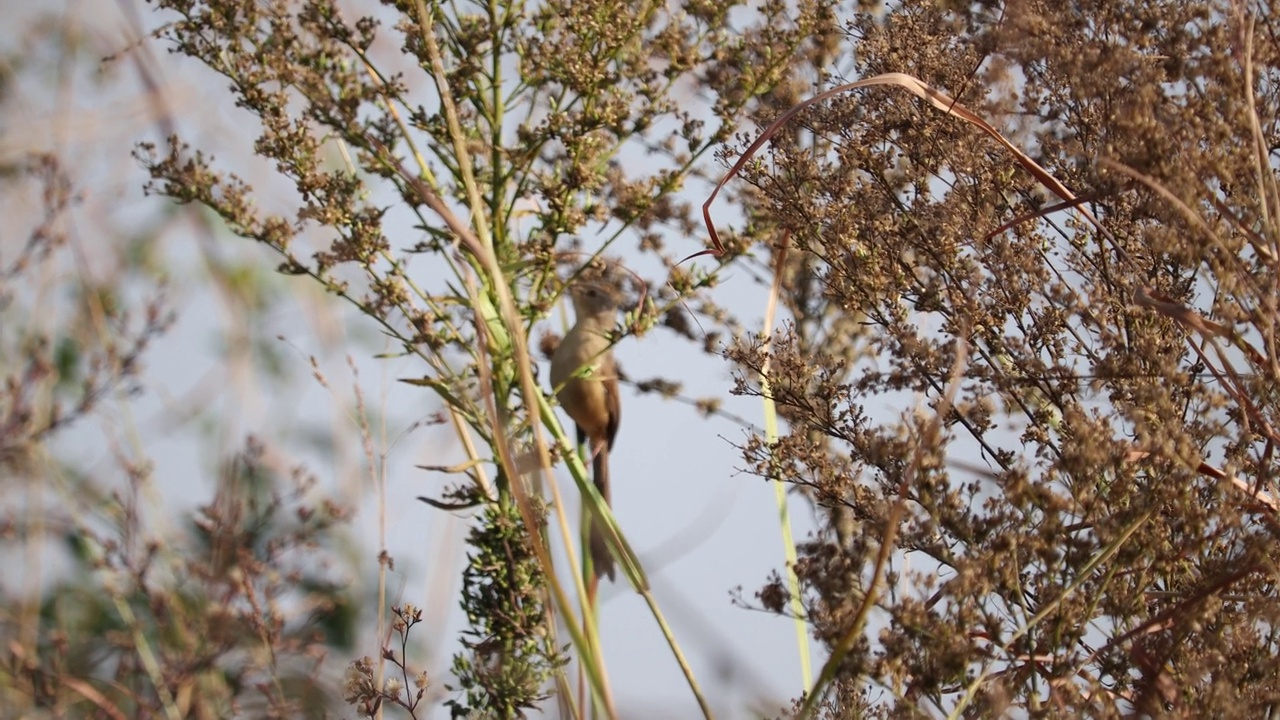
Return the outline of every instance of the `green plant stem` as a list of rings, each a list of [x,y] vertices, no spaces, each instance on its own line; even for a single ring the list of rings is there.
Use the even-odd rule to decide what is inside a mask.
[[[137,619],[128,603],[116,594],[112,592],[112,599],[122,620],[130,629],[138,655],[170,720],[181,720],[182,716],[166,683],[150,644],[139,627]]]
[[[786,577],[790,599],[789,603],[793,616],[802,677],[802,686],[808,688],[812,686],[812,672],[807,628],[804,618],[804,610],[800,595],[799,581],[795,570],[798,558],[791,526],[785,486],[777,472],[773,472],[771,481],[774,486],[786,565]],[[759,376],[763,406],[766,445],[772,446],[777,443],[779,435],[776,404],[773,400],[769,375],[771,364],[767,351],[771,344],[771,334],[764,339],[765,356]],[[781,289],[783,262],[789,246],[789,234],[785,234],[778,249],[770,295],[763,324],[763,328],[772,328],[775,320],[778,301]]]

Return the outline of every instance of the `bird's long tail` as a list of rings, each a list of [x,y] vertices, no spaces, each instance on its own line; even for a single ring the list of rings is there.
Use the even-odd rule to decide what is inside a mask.
[[[616,578],[615,563],[604,532],[602,519],[595,517],[588,513],[587,519],[590,525],[589,545],[595,577],[606,576],[613,582]],[[597,490],[607,505],[611,505],[610,487],[608,469],[609,451],[606,443],[601,443],[594,447],[593,477]]]

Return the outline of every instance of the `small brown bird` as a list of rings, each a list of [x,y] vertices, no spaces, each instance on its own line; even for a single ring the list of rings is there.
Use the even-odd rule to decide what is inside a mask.
[[[617,368],[608,333],[615,327],[619,302],[617,292],[611,287],[598,282],[584,282],[570,290],[576,316],[575,323],[552,356],[550,371],[551,382],[560,404],[576,425],[579,445],[586,439],[593,458],[593,477],[596,487],[606,504],[611,503],[608,468],[610,451],[618,430],[620,419],[620,400]],[[603,574],[615,580],[614,561],[598,519],[588,518],[590,525],[589,546],[596,580]]]

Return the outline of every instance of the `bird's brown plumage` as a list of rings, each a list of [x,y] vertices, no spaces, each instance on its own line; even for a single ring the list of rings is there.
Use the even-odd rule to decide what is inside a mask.
[[[579,444],[586,440],[593,457],[593,482],[605,502],[610,505],[609,457],[620,423],[620,406],[617,367],[611,348],[609,333],[615,325],[618,303],[610,287],[594,284],[586,284],[571,291],[575,309],[575,323],[552,356],[551,381],[560,404],[577,426]],[[615,564],[599,519],[592,518],[589,545],[595,575],[615,579]]]

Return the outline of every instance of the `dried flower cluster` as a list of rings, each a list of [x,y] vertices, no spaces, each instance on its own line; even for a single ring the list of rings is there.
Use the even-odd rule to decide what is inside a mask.
[[[1066,209],[989,138],[924,104],[875,88],[805,111],[812,144],[776,140],[768,165],[748,168],[760,202],[755,223],[790,234],[790,245],[774,254],[786,274],[781,298],[796,319],[767,345],[743,341],[729,355],[754,374],[770,359],[770,389],[791,429],[776,445],[756,440],[743,449],[756,472],[802,486],[824,511],[820,536],[802,548],[798,568],[807,616],[818,638],[842,656],[838,687],[869,690],[825,698],[832,718],[874,711],[895,717],[965,712],[984,717],[1018,711],[1063,716],[1149,715],[1259,717],[1276,712],[1277,494],[1274,452],[1280,437],[1277,270],[1280,265],[1276,155],[1280,142],[1280,45],[1275,4],[1240,2],[899,3],[886,12],[858,14],[849,24],[854,76],[908,72],[980,112],[1082,199]],[[779,578],[759,595],[765,606],[781,610],[790,594]],[[744,374],[739,391],[761,392],[752,374]]]

